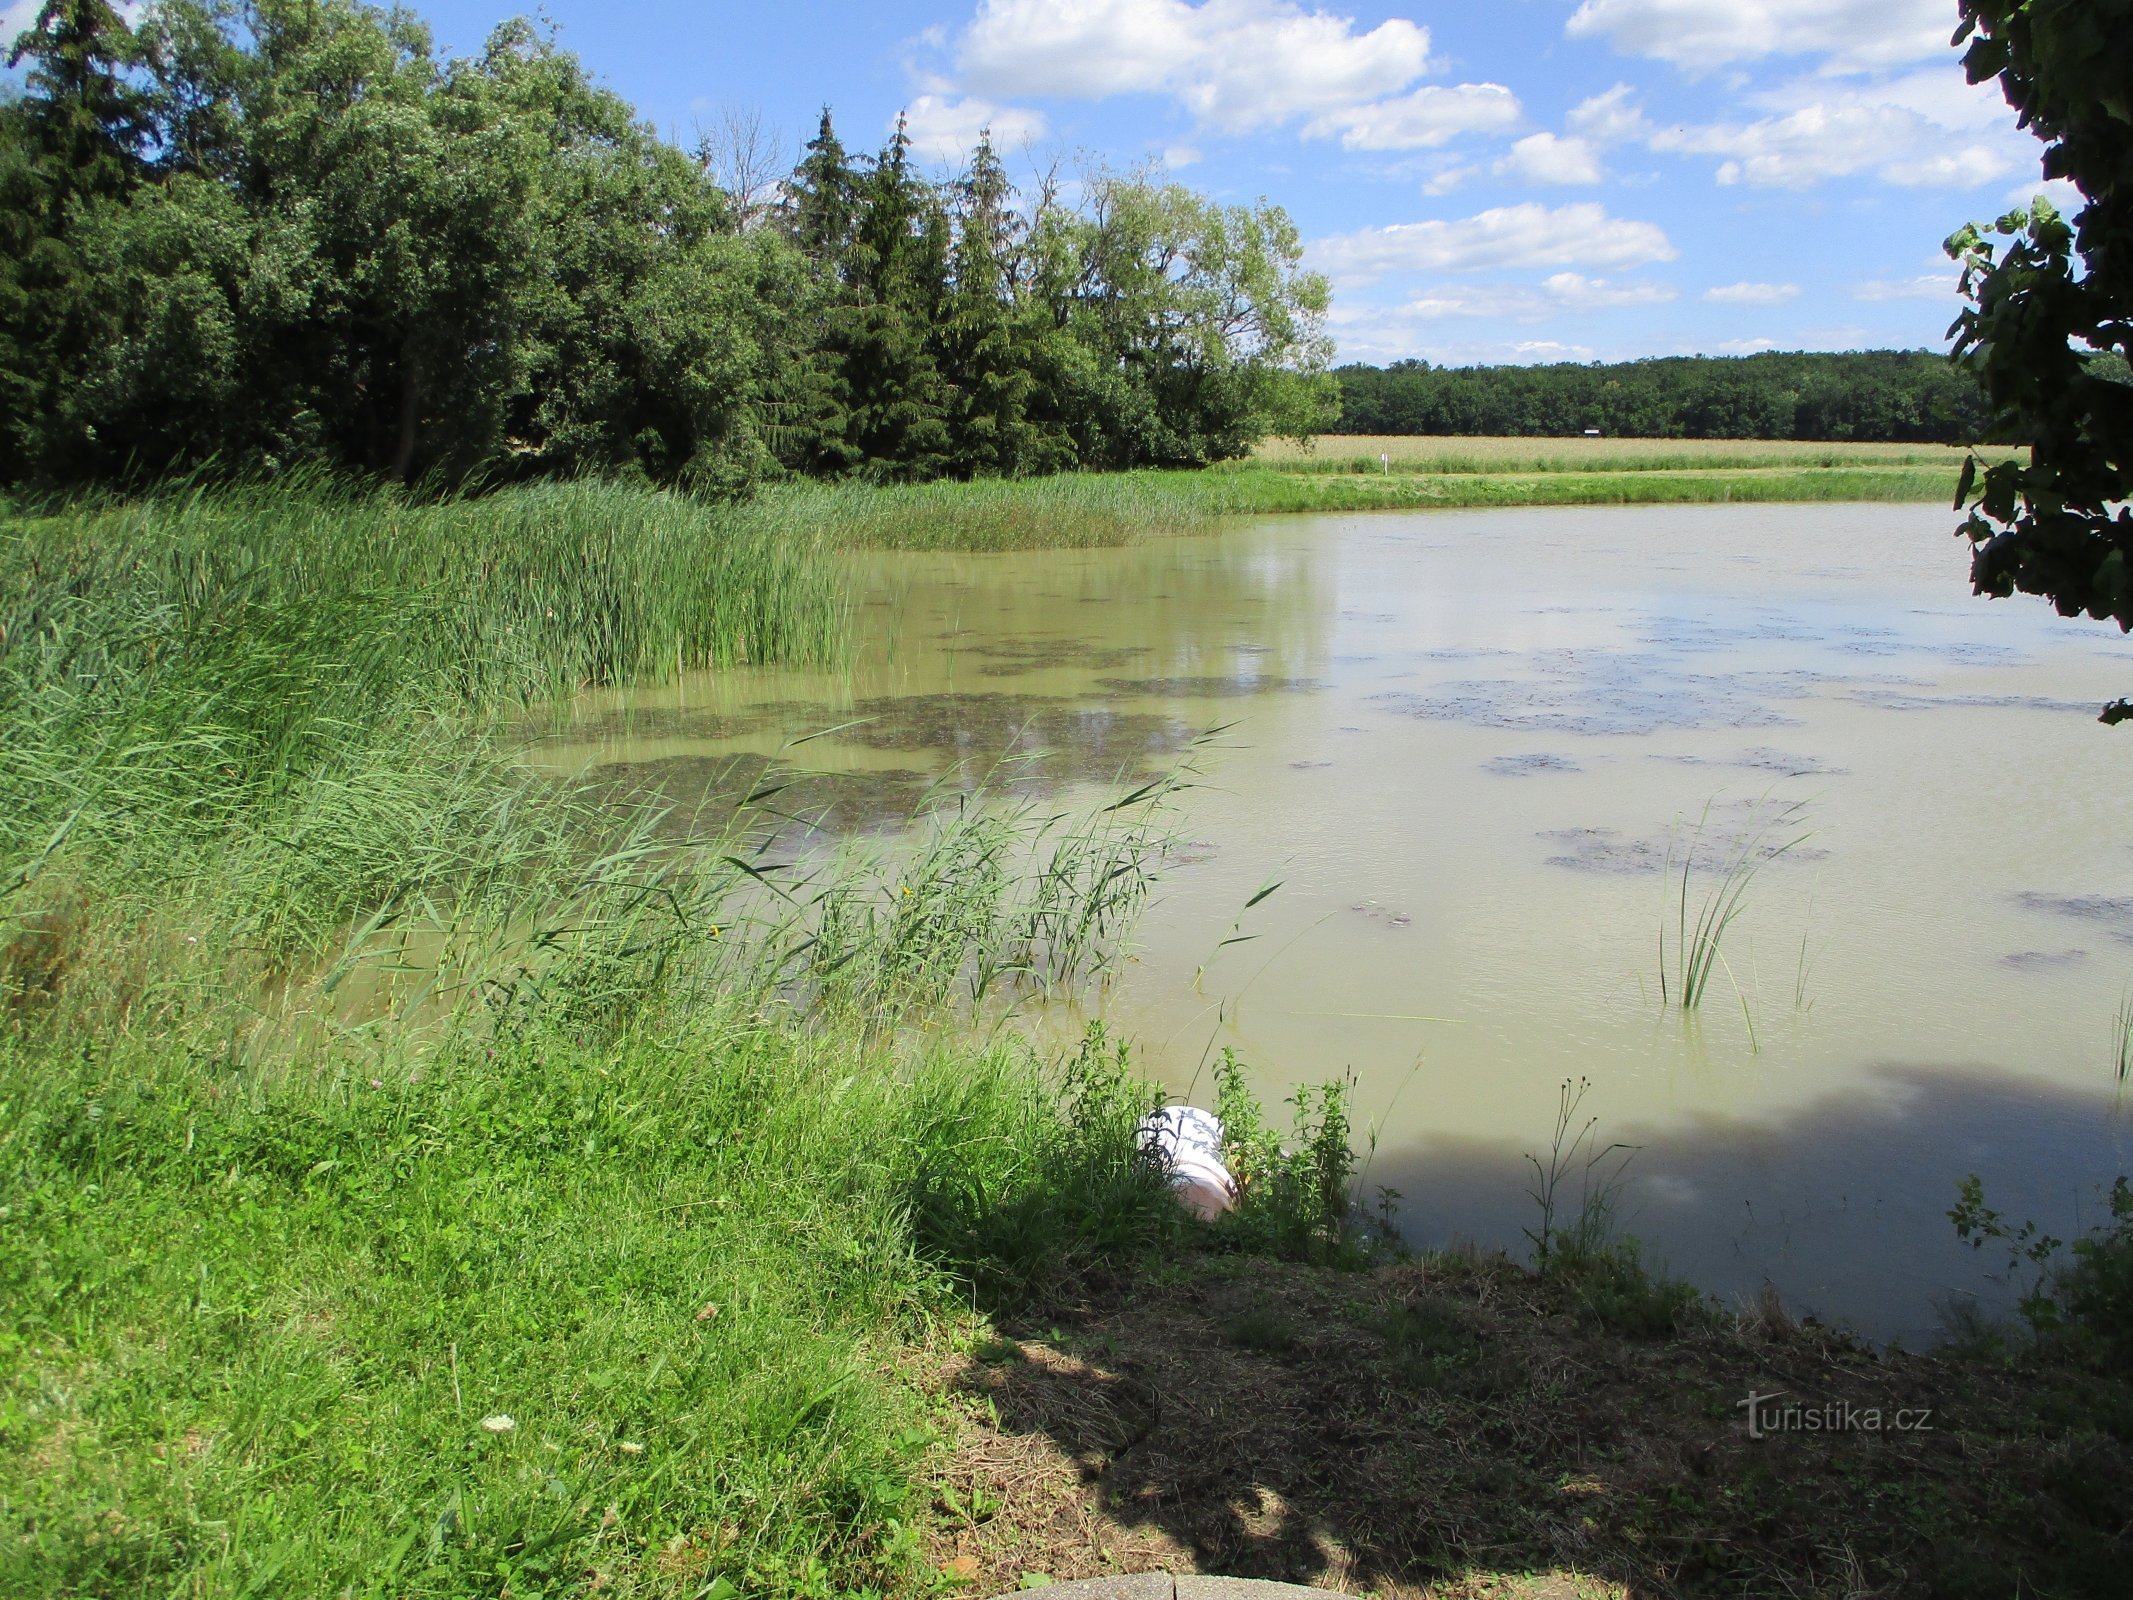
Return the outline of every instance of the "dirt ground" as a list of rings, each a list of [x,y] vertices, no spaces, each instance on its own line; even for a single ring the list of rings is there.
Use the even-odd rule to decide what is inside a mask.
[[[1051,1580],[1161,1569],[1275,1579],[1383,1596],[2133,1595],[2133,1403],[2123,1379],[1943,1356],[1880,1355],[1764,1305],[1734,1316],[1699,1313],[1662,1338],[1633,1338],[1580,1286],[1541,1279],[1499,1257],[1429,1258],[1357,1274],[1222,1255],[1082,1287],[1012,1319],[926,1374],[958,1436],[936,1472],[936,1568],[980,1594]],[[1752,1393],[1766,1397],[1752,1437],[1744,1403]]]

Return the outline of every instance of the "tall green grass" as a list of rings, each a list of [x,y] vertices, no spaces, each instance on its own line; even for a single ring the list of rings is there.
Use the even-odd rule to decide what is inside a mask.
[[[709,662],[832,657],[844,616],[827,555],[789,527],[634,491],[580,484],[426,508],[310,487],[284,498],[250,488],[15,521],[0,548],[0,1407],[0,1594],[858,1594],[920,1587],[929,1404],[904,1367],[991,1305],[1168,1235],[1177,1213],[1133,1137],[1149,1091],[1122,1072],[1046,1064],[1006,1034],[921,1028],[1031,990],[1086,983],[1116,958],[1161,840],[1161,785],[1080,820],[974,803],[938,807],[900,850],[780,857],[774,821],[695,838],[656,811],[526,771],[499,729],[508,707]]]

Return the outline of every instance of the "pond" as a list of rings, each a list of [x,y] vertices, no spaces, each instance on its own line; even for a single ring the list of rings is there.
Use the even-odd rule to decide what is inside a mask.
[[[1657,1263],[1728,1299],[1775,1286],[1788,1306],[1882,1339],[1930,1340],[1951,1302],[2010,1303],[2005,1257],[1960,1244],[1946,1216],[1964,1174],[1980,1174],[1993,1207],[2066,1236],[2101,1218],[2103,1186],[2132,1163],[2119,1083],[2120,1010],[2133,986],[2133,845],[2124,786],[2133,733],[2098,726],[2097,707],[2133,687],[2133,655],[2113,626],[2058,620],[2041,601],[1975,601],[1946,508],[1824,505],[1566,509],[1275,519],[1120,550],[866,558],[860,658],[837,675],[743,671],[585,704],[545,761],[618,766],[679,793],[784,754],[817,774],[792,796],[840,830],[879,827],[904,814],[937,775],[1020,755],[1015,781],[1074,798],[1191,756],[1200,769],[1163,882],[1101,1010],[1177,1093],[1207,1101],[1212,1060],[1233,1046],[1275,1102],[1294,1084],[1352,1071],[1377,1139],[1365,1185],[1399,1191],[1399,1225],[1419,1245],[1465,1240],[1522,1251],[1536,1216],[1527,1152],[1546,1154],[1562,1083],[1581,1079],[1599,1142],[1635,1145],[1619,1217]],[[1687,1015],[1661,998],[1678,990],[1683,856],[1690,926],[1741,851],[1753,863],[1701,1006]]]

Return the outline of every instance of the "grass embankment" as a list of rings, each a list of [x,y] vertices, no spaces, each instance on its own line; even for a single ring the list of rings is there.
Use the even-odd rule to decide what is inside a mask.
[[[1954,497],[1964,452],[1946,447],[1676,441],[1424,439],[1327,436],[1306,447],[1276,441],[1246,460],[1203,471],[1069,474],[1047,479],[890,487],[798,486],[772,492],[739,514],[744,521],[846,546],[980,551],[1120,545],[1148,536],[1205,530],[1226,516],[1498,507],[1749,502],[1946,502]]]
[[[980,985],[1086,972],[1133,906],[1148,837],[1126,816],[1050,839],[997,814],[948,815],[915,860],[787,870],[729,840],[697,854],[652,841],[647,821],[522,771],[493,730],[505,709],[575,686],[723,659],[817,659],[837,644],[835,575],[816,553],[759,541],[671,497],[579,486],[430,509],[244,491],[12,524],[0,553],[0,1526],[0,1593],[24,1595],[622,1593],[847,1593],[917,1581],[925,1402],[893,1371],[898,1348],[969,1306],[1173,1224],[1168,1203],[1129,1149],[1139,1091],[1114,1067],[1061,1082],[1009,1043],[912,1043],[885,1025]]]

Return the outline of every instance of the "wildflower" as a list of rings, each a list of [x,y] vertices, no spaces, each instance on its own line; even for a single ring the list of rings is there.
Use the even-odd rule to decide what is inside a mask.
[[[483,1418],[480,1425],[486,1431],[492,1434],[500,1435],[512,1432],[516,1425],[514,1419],[507,1414],[498,1413]]]
[[[382,1080],[375,1078],[369,1079],[369,1086],[373,1089],[382,1089]]]
[[[715,1319],[718,1314],[718,1307],[714,1304],[706,1304],[696,1313],[696,1321],[701,1322],[707,1322]]]
[[[644,1453],[646,1447],[641,1443],[630,1441],[622,1441],[618,1447],[622,1453],[630,1455],[640,1455]]]

